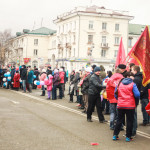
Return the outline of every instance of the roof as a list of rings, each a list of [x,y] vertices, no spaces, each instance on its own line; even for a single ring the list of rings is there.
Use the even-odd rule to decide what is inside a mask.
[[[144,31],[144,30],[146,26],[147,25],[133,24],[129,24],[129,34],[137,35],[141,35],[142,31]],[[150,24],[149,27],[150,29]]]
[[[51,35],[57,32],[56,31],[56,30],[49,29],[45,27],[41,27],[41,28],[34,30],[31,31],[27,34],[31,34],[44,35]]]

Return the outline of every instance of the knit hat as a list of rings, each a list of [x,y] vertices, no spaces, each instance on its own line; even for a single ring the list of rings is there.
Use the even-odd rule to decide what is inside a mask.
[[[120,69],[126,69],[126,65],[122,64],[119,64],[118,67]]]
[[[95,67],[94,69],[94,73],[95,72],[101,71],[100,67]]]

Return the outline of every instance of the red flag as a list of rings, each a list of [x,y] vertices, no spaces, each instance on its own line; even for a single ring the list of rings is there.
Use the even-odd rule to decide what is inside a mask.
[[[143,80],[142,82],[145,87],[149,82],[150,84],[150,39],[148,26],[147,25],[144,31],[141,35],[137,42],[135,44],[130,53],[131,57],[133,57],[138,63],[141,67],[143,71]]]
[[[125,57],[126,59],[125,54],[125,50],[123,45],[122,38],[121,39],[120,44],[117,56],[116,61],[115,68],[120,64],[125,64]]]

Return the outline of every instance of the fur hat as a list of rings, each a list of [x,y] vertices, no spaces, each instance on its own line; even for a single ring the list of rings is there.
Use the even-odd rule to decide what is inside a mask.
[[[126,65],[122,64],[119,64],[118,67],[120,69],[126,69]]]

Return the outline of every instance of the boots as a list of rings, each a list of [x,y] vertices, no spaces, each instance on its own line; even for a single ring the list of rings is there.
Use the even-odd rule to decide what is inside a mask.
[[[45,91],[42,91],[42,94],[39,96],[45,96]]]

